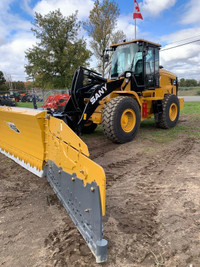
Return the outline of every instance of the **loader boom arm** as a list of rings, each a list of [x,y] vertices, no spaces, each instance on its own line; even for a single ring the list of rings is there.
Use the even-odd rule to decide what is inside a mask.
[[[40,177],[45,176],[70,216],[95,256],[97,262],[102,262],[106,261],[107,253],[107,242],[103,237],[102,215],[105,215],[105,196],[106,180],[104,171],[101,166],[90,160],[87,145],[61,120],[48,115],[46,111],[41,111],[28,109],[16,108],[0,107],[0,152],[9,157],[33,173]]]

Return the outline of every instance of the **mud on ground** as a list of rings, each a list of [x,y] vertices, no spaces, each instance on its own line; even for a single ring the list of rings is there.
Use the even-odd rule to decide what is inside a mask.
[[[137,138],[132,142],[121,145],[113,144],[102,135],[93,135],[89,138],[84,136],[84,141],[88,144],[92,159],[104,167],[107,178],[107,196],[106,215],[104,219],[104,227],[105,237],[108,241],[108,261],[101,266],[131,266],[135,267],[144,266],[191,266],[195,267],[200,266],[200,151],[200,138],[198,134],[190,134],[195,131],[199,131],[200,119],[192,120],[189,115],[183,115],[178,126],[180,130],[173,135],[168,131],[164,131],[161,137],[157,135],[158,131],[153,124],[142,124]],[[0,157],[0,266],[98,266],[89,249],[45,179],[38,178],[2,155]]]

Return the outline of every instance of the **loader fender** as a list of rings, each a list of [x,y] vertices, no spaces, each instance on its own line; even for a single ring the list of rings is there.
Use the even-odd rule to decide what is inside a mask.
[[[142,105],[142,104],[139,97],[138,98],[138,94],[134,91],[113,91],[110,96],[110,98],[113,98],[119,96],[128,96],[133,98],[136,99],[137,102],[141,109]]]
[[[33,173],[40,177],[45,176],[60,200],[96,258],[97,263],[106,261],[107,255],[107,242],[103,237],[102,215],[105,215],[105,196],[106,180],[104,171],[101,166],[90,160],[87,145],[61,120],[48,115],[46,111],[18,108],[0,107],[0,152],[12,159]]]

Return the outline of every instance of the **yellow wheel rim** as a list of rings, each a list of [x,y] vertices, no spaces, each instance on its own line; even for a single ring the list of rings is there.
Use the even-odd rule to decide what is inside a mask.
[[[178,108],[176,104],[174,103],[172,103],[169,109],[169,117],[171,121],[174,121],[177,117],[178,112]]]
[[[136,122],[136,117],[135,112],[131,109],[126,109],[123,113],[121,117],[121,127],[123,131],[128,133],[132,131],[134,129]]]

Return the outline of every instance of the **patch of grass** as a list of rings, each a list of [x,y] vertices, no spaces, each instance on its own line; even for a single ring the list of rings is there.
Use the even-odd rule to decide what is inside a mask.
[[[193,126],[191,127],[189,123],[186,124],[188,125],[177,125],[173,128],[169,129],[160,129],[155,127],[155,123],[153,118],[152,118],[148,120],[144,120],[141,124],[140,134],[144,140],[150,139],[152,142],[161,143],[166,143],[178,138],[183,135],[187,135],[189,137],[200,137],[200,102],[186,102],[180,116],[183,115],[189,115],[188,122],[192,121]]]
[[[185,104],[184,102],[184,107],[182,111],[181,110],[181,114],[189,114],[200,115],[200,102],[186,102]]]
[[[16,105],[17,107],[32,108],[33,108],[33,103],[31,102],[17,102]],[[43,104],[43,102],[37,102],[37,107],[40,108]]]
[[[179,90],[178,95],[181,96],[194,96],[198,95],[198,92],[200,92],[200,87],[179,87]]]

